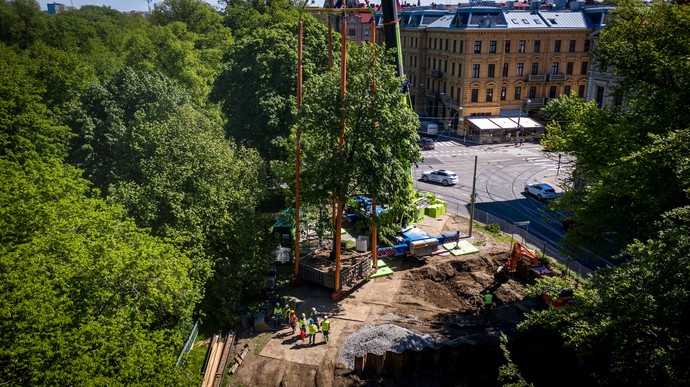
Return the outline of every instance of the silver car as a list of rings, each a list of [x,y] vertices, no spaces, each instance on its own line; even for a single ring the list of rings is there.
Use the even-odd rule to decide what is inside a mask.
[[[446,186],[453,185],[458,183],[458,178],[455,172],[447,170],[435,170],[433,171],[427,171],[422,174],[421,180],[425,182],[433,182],[442,184]]]
[[[553,187],[548,184],[544,183],[539,183],[541,184],[537,184],[529,185],[525,186],[525,193],[533,196],[540,200],[548,200],[556,198],[556,193]]]

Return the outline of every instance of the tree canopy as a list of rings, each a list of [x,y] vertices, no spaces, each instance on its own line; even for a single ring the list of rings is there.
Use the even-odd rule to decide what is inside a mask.
[[[619,107],[599,109],[591,102],[584,102],[574,97],[564,97],[550,103],[545,110],[549,121],[545,143],[549,150],[571,153],[577,158],[573,184],[562,205],[574,211],[577,225],[572,236],[587,240],[612,242],[620,248],[635,238],[649,238],[655,234],[654,224],[664,212],[690,203],[687,191],[690,185],[687,174],[687,138],[690,127],[690,116],[687,108],[690,64],[686,59],[690,52],[690,7],[661,2],[647,5],[634,1],[624,1],[616,8],[609,24],[599,35],[596,54],[601,63],[621,78],[617,92],[625,103]]]

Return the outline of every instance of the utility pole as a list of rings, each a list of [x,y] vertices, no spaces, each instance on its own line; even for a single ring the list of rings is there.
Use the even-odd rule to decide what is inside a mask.
[[[299,279],[299,270],[301,250],[300,231],[301,191],[301,129],[298,124],[296,128],[295,149],[296,156],[295,161],[295,228],[293,282],[297,283]],[[303,35],[303,21],[300,16],[299,25],[297,51],[297,74],[296,97],[296,104],[298,115],[301,110],[303,90],[302,92],[303,81],[302,77]]]
[[[474,220],[475,212],[475,208],[476,186],[476,178],[477,168],[478,156],[475,155],[474,162],[474,167],[473,180],[471,198],[471,202],[470,200],[471,206],[470,218],[469,229],[469,237],[472,237],[473,224]]]
[[[558,160],[557,171],[556,176],[560,176],[559,175],[561,164],[561,158],[562,156],[559,152],[558,156]]]

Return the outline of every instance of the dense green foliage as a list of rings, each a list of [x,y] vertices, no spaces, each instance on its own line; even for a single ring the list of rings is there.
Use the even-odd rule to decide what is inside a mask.
[[[574,236],[589,240],[601,241],[605,237],[620,247],[636,238],[647,238],[654,235],[654,223],[664,211],[690,204],[686,190],[690,187],[690,180],[687,169],[689,147],[686,139],[690,134],[690,111],[687,107],[690,64],[687,59],[690,54],[690,7],[661,3],[649,6],[636,2],[625,1],[616,11],[609,26],[600,33],[596,54],[603,64],[622,79],[616,92],[626,101],[622,108],[601,110],[592,103],[587,103],[573,97],[559,99],[547,105],[546,114],[551,120],[545,144],[551,150],[568,152],[576,156],[575,180],[563,203],[564,207],[574,211],[577,224]]]
[[[418,118],[406,102],[401,90],[401,80],[396,76],[393,67],[386,64],[384,52],[379,46],[353,44],[349,49],[348,64],[348,91],[345,101],[346,121],[343,147],[339,149],[340,119],[339,72],[335,69],[314,76],[306,83],[303,109],[296,125],[302,129],[303,166],[303,186],[305,201],[312,204],[326,203],[332,195],[341,200],[356,194],[375,194],[379,203],[386,203],[391,209],[389,215],[397,214],[396,224],[400,224],[400,216],[405,214],[412,200],[410,168],[420,157],[416,130],[418,126]],[[372,93],[371,80],[376,79],[376,92]]]
[[[0,306],[0,383],[14,385],[38,384],[61,385],[194,385],[199,371],[175,366],[175,360],[194,319],[200,318],[210,330],[237,322],[239,309],[261,298],[265,276],[271,262],[266,219],[254,211],[263,195],[263,162],[255,150],[241,146],[223,133],[227,117],[206,98],[221,69],[221,60],[232,44],[232,35],[221,14],[202,1],[170,0],[159,3],[150,19],[105,8],[88,6],[51,16],[40,11],[35,1],[0,1],[0,175],[0,284],[3,296]]]
[[[271,7],[258,10],[239,3],[230,7],[225,11],[236,18],[243,18],[238,40],[228,52],[224,60],[224,69],[217,81],[213,95],[214,99],[220,102],[223,110],[229,118],[226,133],[239,141],[257,148],[264,158],[282,160],[286,158],[283,144],[294,121],[296,78],[296,52],[298,24],[298,12],[278,2],[271,2]],[[312,75],[324,71],[327,66],[327,32],[323,24],[304,14],[304,81],[308,81]]]
[[[559,309],[552,308],[530,313],[521,326],[521,331],[531,337],[529,357],[561,359],[553,376],[565,377],[571,385],[682,386],[690,384],[690,376],[687,365],[690,361],[690,116],[687,106],[690,68],[690,6],[659,2],[649,5],[623,0],[606,30],[601,31],[597,56],[622,79],[618,91],[624,100],[623,107],[602,109],[573,97],[562,98],[549,104],[545,111],[551,119],[545,144],[553,150],[572,152],[577,158],[573,185],[561,205],[574,211],[577,220],[574,237],[607,242],[619,248],[622,264],[615,268],[600,270],[575,291],[576,303]],[[533,290],[537,295],[545,292],[555,295],[567,284],[558,279],[547,279],[539,282]],[[554,381],[544,379],[542,369],[530,372],[545,385]]]

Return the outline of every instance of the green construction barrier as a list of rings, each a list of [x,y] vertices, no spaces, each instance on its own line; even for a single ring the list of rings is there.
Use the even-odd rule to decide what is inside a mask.
[[[429,216],[435,218],[439,217],[445,214],[445,206],[442,204],[433,204],[435,205],[427,206],[424,211],[427,216]]]

